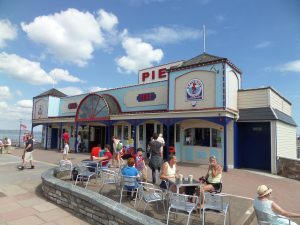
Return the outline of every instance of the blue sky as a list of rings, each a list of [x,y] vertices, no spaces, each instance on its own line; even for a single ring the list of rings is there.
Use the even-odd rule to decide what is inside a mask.
[[[20,119],[30,127],[31,110],[33,97],[53,87],[71,95],[109,88],[138,84],[137,70],[180,60],[187,60],[203,53],[203,23],[206,27],[206,53],[227,58],[242,70],[243,74],[242,88],[254,88],[270,86],[292,102],[293,106],[293,116],[297,124],[300,125],[300,0],[251,0],[108,0],[104,1],[96,0],[37,0],[0,0],[0,129],[18,129]]]

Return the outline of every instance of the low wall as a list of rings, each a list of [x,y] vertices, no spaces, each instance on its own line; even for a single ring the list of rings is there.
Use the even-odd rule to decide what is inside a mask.
[[[298,180],[300,181],[300,160],[293,159],[289,159],[280,157],[277,160],[277,174],[281,176],[293,179]]]
[[[122,204],[116,202],[93,191],[82,188],[77,186],[73,186],[70,182],[66,182],[57,178],[56,176],[57,172],[57,168],[53,168],[44,172],[41,177],[42,179],[42,188],[44,196],[48,199],[73,211],[76,216],[82,217],[91,224],[116,225],[133,225],[131,224],[140,225],[163,225],[163,223],[157,220],[143,214]]]

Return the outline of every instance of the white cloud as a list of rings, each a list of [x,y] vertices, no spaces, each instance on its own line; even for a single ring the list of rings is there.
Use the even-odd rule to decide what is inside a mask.
[[[154,28],[148,31],[141,36],[146,40],[151,41],[155,43],[165,44],[166,43],[177,43],[181,41],[201,38],[203,35],[203,30],[201,29],[195,29],[186,27],[182,27],[178,26],[169,27],[159,26],[161,27]]]
[[[10,91],[9,87],[5,86],[0,86],[0,100],[4,100],[10,98],[12,95]]]
[[[16,105],[20,107],[28,108],[32,109],[33,105],[33,101],[31,100],[21,100],[17,102]]]
[[[74,87],[70,86],[71,87],[57,88],[57,89],[67,95],[79,95],[84,93],[82,89],[78,87]]]
[[[49,74],[41,68],[40,63],[26,59],[14,54],[8,54],[3,51],[0,55],[0,71],[15,79],[21,80],[27,83],[35,85],[55,84],[60,81],[73,82],[85,82],[72,75],[66,70],[61,69],[57,68],[51,70]]]
[[[116,26],[118,23],[118,19],[114,14],[106,12],[105,10],[101,9],[98,12],[99,18],[98,16],[97,20],[101,28],[106,31],[110,32],[114,31]]]
[[[116,59],[116,62],[118,66],[118,70],[121,72],[130,73],[136,73],[140,69],[149,67],[153,66],[153,62],[159,63],[163,57],[163,51],[160,49],[153,49],[153,46],[150,44],[142,41],[140,38],[124,37],[123,42],[122,40],[122,45],[127,55]]]
[[[288,62],[284,64],[279,67],[278,66],[278,70],[280,70],[282,72],[294,72],[299,73],[300,71],[300,58],[299,60],[295,60],[290,62]]]
[[[273,43],[269,41],[265,41],[260,43],[259,43],[255,45],[255,48],[260,49],[270,47],[272,44]]]
[[[77,64],[79,66],[85,66],[89,60],[93,57],[92,55],[95,47],[100,46],[104,44],[104,39],[100,29],[100,25],[95,17],[90,12],[82,12],[72,8],[62,12],[44,16],[36,17],[33,22],[27,24],[23,22],[21,24],[22,28],[27,34],[29,38],[38,43],[45,45],[49,53],[50,53],[61,60]]]
[[[0,102],[0,119],[2,120],[15,122],[21,119],[24,121],[31,121],[32,111],[32,107],[22,107],[17,104],[18,105],[10,105],[5,102]],[[10,127],[7,129],[11,129],[11,127]]]
[[[14,54],[8,54],[4,52],[0,53],[0,71],[5,72],[8,76],[36,85],[49,84],[53,83],[53,79],[40,67],[40,63],[31,61]]]
[[[106,90],[109,88],[103,88],[95,86],[96,87],[92,87],[87,91],[90,92],[96,92]]]
[[[16,95],[18,96],[22,96],[23,94],[21,90],[16,90]]]
[[[52,70],[49,73],[49,74],[56,82],[60,81],[73,82],[73,83],[78,82],[83,82],[81,83],[86,82],[81,80],[79,78],[74,76],[70,74],[68,70],[65,70],[56,68]]]
[[[6,42],[10,40],[14,40],[17,36],[17,29],[13,26],[9,20],[0,20],[0,48],[2,48],[6,46]]]

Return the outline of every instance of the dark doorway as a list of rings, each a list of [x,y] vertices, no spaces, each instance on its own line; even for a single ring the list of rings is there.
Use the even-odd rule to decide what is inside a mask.
[[[270,122],[263,122],[259,123],[238,123],[238,156],[237,168],[248,168],[269,171],[271,171],[271,143],[270,126]]]
[[[51,131],[51,149],[55,149],[58,148],[58,128],[52,128]]]
[[[105,143],[106,145],[106,127],[102,126],[91,126],[90,129],[89,133],[90,133],[89,149],[91,150],[94,147],[100,144],[100,145],[103,150]]]
[[[154,132],[154,124],[146,124],[146,147],[148,146],[149,142],[150,142]]]

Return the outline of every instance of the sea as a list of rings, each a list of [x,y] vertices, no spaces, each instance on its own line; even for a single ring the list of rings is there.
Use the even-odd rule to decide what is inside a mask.
[[[24,134],[24,133],[28,133],[30,131],[22,130],[21,131],[21,135],[19,130],[0,130],[0,140],[2,140],[3,141],[5,137],[10,138],[12,142],[12,145],[18,145],[19,143],[19,136],[20,138],[20,143],[23,143],[22,138]],[[41,143],[42,136],[42,132],[37,131],[32,133],[36,142]]]

